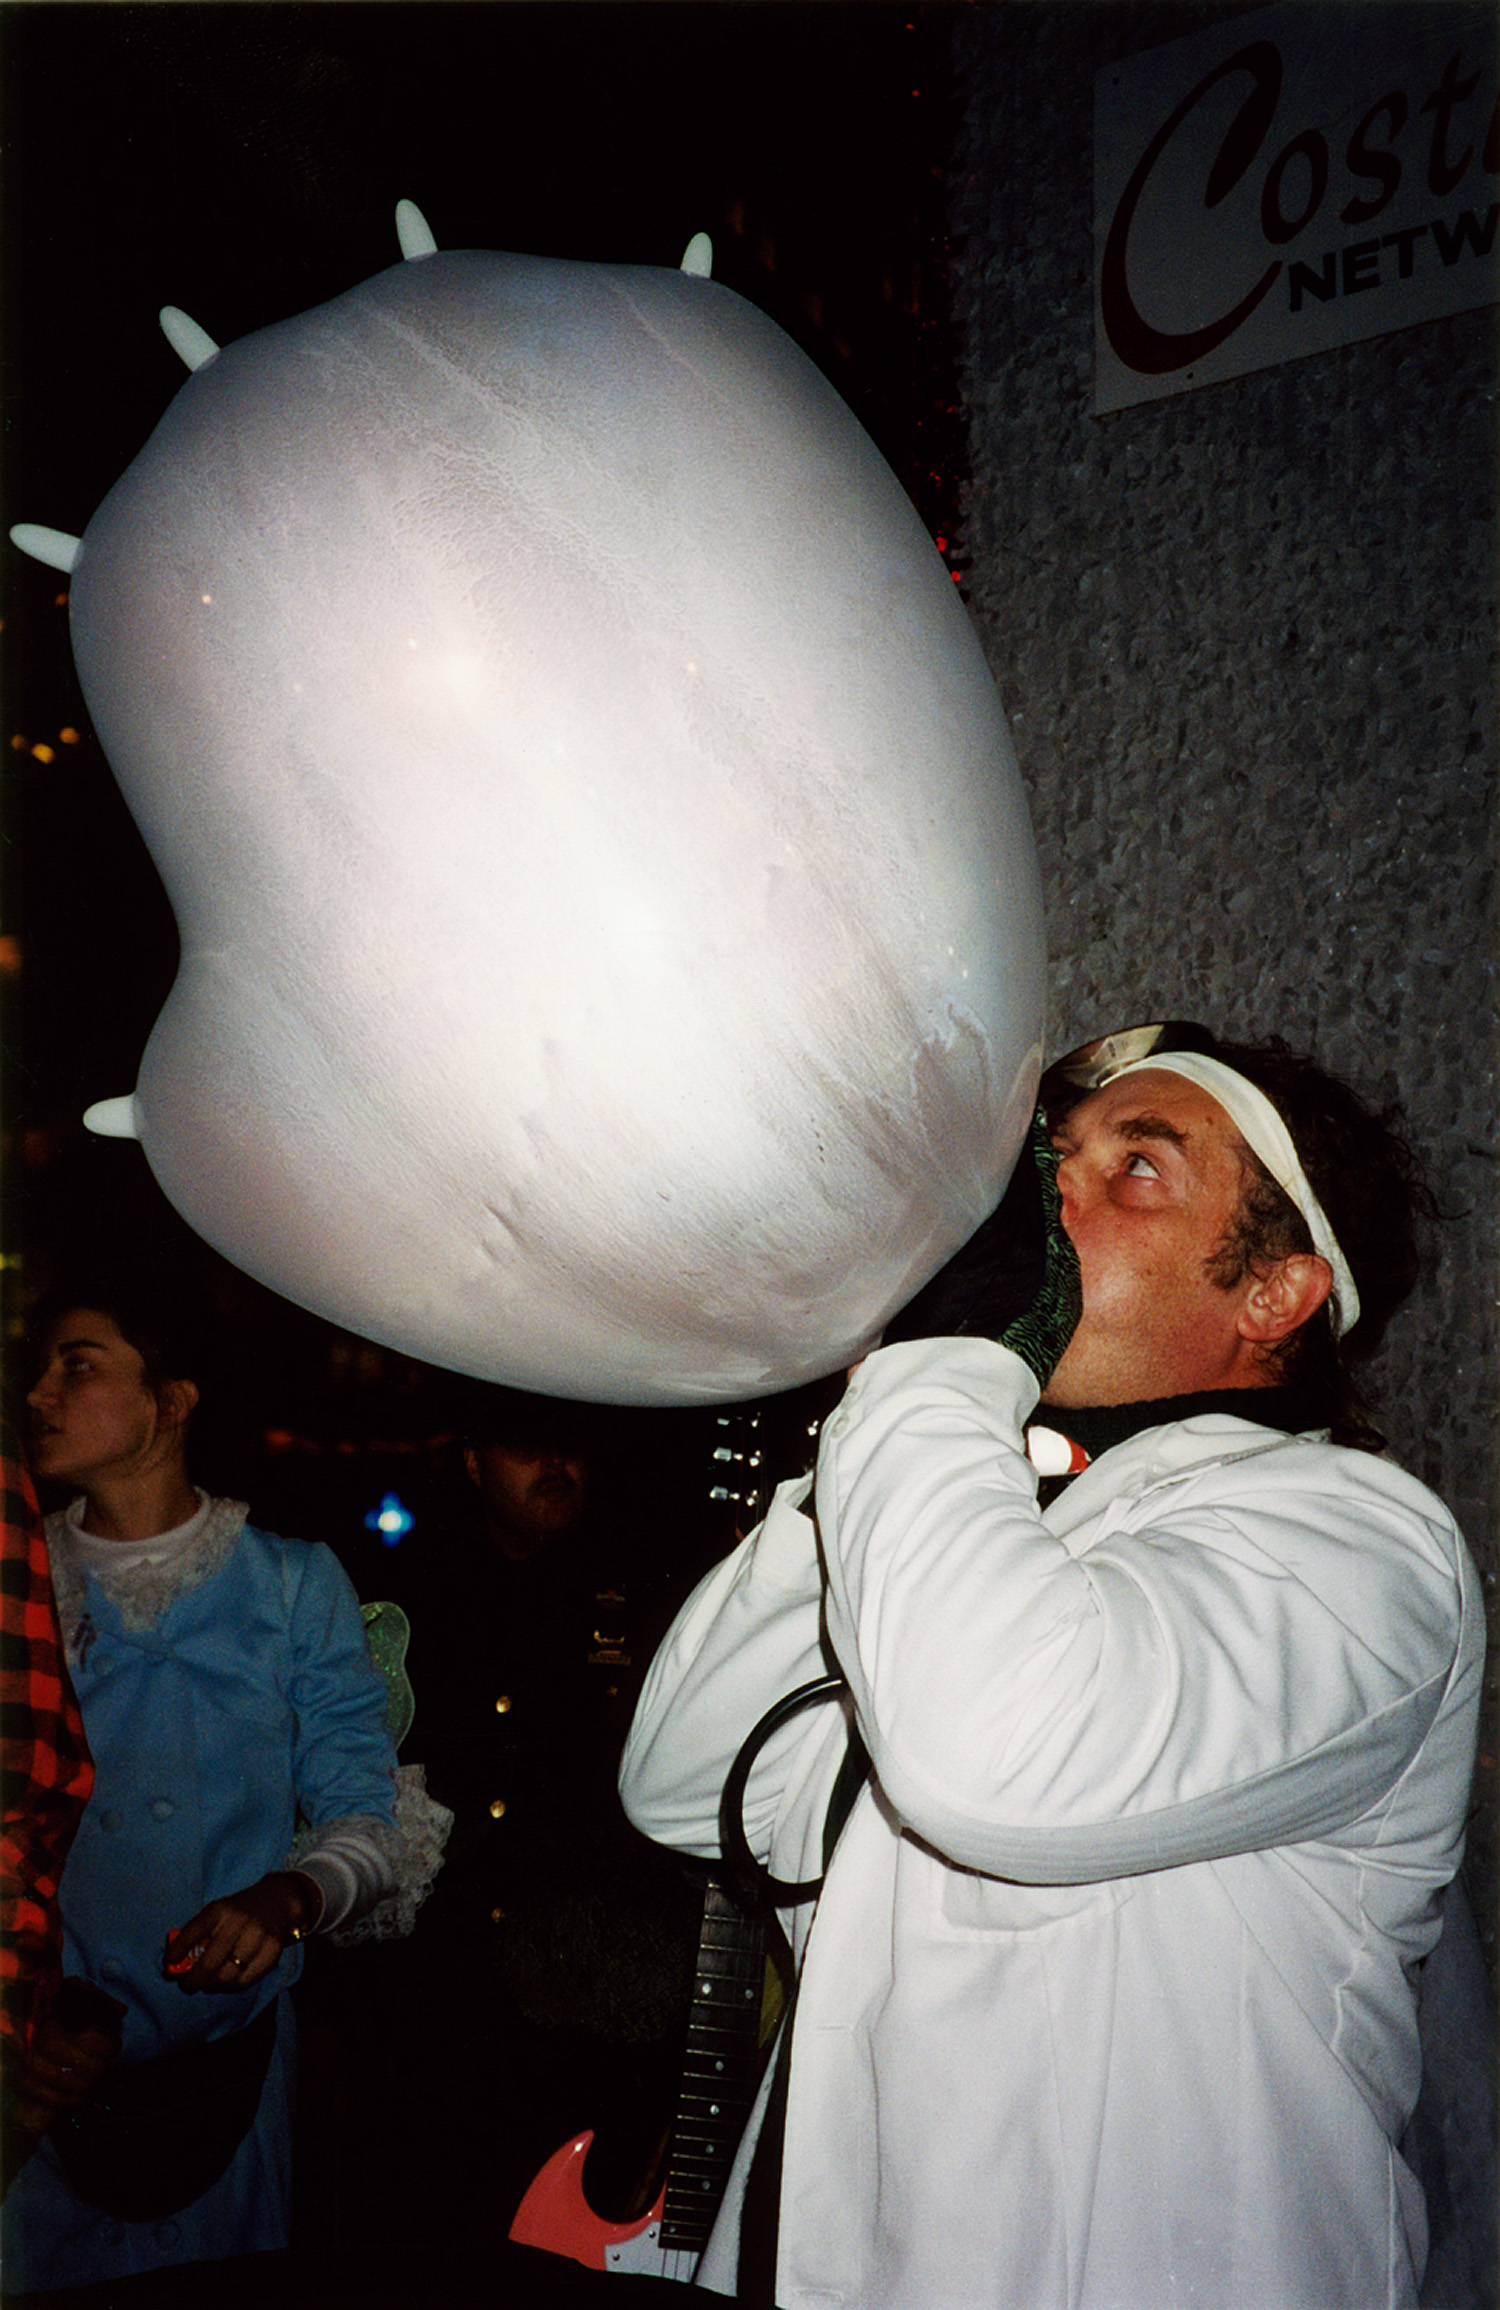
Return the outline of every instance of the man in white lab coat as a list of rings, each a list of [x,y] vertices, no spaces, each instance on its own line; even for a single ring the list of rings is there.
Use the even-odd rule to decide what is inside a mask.
[[[1483,1654],[1482,1598],[1464,1543],[1438,1499],[1379,1453],[1347,1383],[1350,1357],[1374,1344],[1412,1277],[1412,1169],[1398,1141],[1341,1086],[1284,1053],[1156,1027],[1090,1047],[1043,1084],[1057,1158],[1043,1287],[1026,1305],[981,1256],[927,1296],[924,1331],[869,1355],[823,1434],[816,1476],[781,1487],[762,1526],[699,1586],[649,1673],[622,1770],[626,1810],[655,1838],[711,1855],[725,1774],[750,1728],[776,1698],[835,1664],[849,1693],[791,1716],[757,1751],[742,1809],[751,1847],[783,1881],[817,1877],[851,1715],[871,1759],[818,1897],[784,1912],[799,1963],[771,2266],[781,2310],[1332,2310],[1415,2304],[1426,2248],[1422,2194],[1396,2148],[1418,2092],[1415,1971],[1438,1935],[1438,1896],[1460,1860]],[[698,2280],[734,2293],[753,2124]],[[1082,1470],[1041,1507],[1035,1464]]]

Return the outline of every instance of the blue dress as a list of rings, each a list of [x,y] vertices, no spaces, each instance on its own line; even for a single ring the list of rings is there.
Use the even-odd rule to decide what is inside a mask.
[[[97,1779],[61,1880],[65,1967],[126,2004],[121,2060],[132,2063],[241,2030],[298,1977],[303,1952],[295,1945],[250,1992],[187,1994],[162,1971],[166,1935],[206,1904],[286,1867],[299,1817],[316,1831],[347,1818],[393,1822],[394,1756],[385,1727],[386,1686],[370,1661],[355,1591],[327,1548],[246,1526],[239,1503],[212,1502],[203,1540],[160,1589],[123,1600],[80,1561],[63,1517],[48,1520],[59,1606]],[[7,2292],[82,2285],[173,2264],[283,2247],[288,2239],[292,2033],[286,2003],[257,2117],[222,2177],[195,2202],[165,2220],[123,2223],[79,2200],[46,2139],[15,2177],[0,2215]]]

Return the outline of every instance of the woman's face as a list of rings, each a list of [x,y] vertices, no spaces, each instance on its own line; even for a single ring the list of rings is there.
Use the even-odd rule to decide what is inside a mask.
[[[86,1489],[99,1479],[127,1477],[145,1467],[162,1426],[161,1407],[146,1379],[142,1355],[123,1337],[111,1316],[85,1306],[67,1310],[50,1328],[44,1344],[41,1374],[28,1395],[34,1473]]]

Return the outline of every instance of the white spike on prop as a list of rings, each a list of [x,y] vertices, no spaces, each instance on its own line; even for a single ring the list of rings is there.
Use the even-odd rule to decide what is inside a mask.
[[[846,1366],[993,1206],[1028,1127],[1039,1064],[1043,957],[1038,875],[1021,785],[992,679],[951,577],[898,482],[834,390],[779,328],[721,285],[676,271],[451,250],[395,265],[329,304],[229,345],[184,388],[89,525],[71,597],[73,646],[92,720],[175,904],[181,970],[143,1059],[135,1114],[150,1167],[193,1228],[263,1282],[353,1332],[480,1377],[602,1402],[739,1400]]]
[[[693,277],[708,279],[712,274],[712,244],[709,234],[700,231],[692,236],[685,251],[679,268],[683,273]]]
[[[162,308],[159,314],[159,323],[168,342],[190,371],[197,372],[219,352],[219,346],[200,325],[179,308],[169,305]]]
[[[100,1137],[127,1139],[140,1139],[139,1118],[135,1094],[128,1094],[95,1102],[84,1112],[83,1121],[89,1131]]]
[[[397,205],[395,215],[398,240],[403,260],[408,261],[429,256],[437,252],[437,243],[424,215],[414,202],[403,198]]]
[[[81,540],[72,534],[36,524],[23,523],[12,526],[9,533],[12,542],[17,548],[42,564],[70,574],[77,565],[81,549]]]

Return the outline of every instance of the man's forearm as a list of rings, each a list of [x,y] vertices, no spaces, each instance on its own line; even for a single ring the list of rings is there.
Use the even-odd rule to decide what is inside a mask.
[[[792,1503],[806,1486],[783,1486],[762,1526],[707,1575],[682,1609],[651,1665],[623,1756],[620,1793],[634,1824],[659,1841],[706,1858],[718,1856],[718,1804],[730,1764],[754,1722],[775,1700],[825,1667],[820,1640],[821,1575],[812,1521]],[[784,1761],[806,1727],[794,1726],[766,1746],[747,1791],[746,1819],[753,1847],[764,1847],[774,1817]]]

